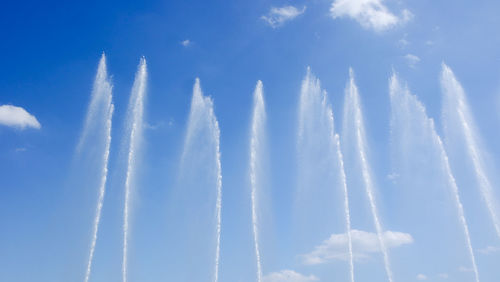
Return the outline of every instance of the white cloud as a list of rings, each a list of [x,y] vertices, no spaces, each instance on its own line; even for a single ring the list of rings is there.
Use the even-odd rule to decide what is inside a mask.
[[[478,249],[478,252],[482,254],[487,255],[498,252],[500,252],[500,247],[490,246],[488,246],[488,247],[480,249]]]
[[[367,29],[372,29],[376,31],[381,31],[389,29],[396,26],[396,25],[405,23],[412,19],[413,15],[409,10],[405,9],[402,11],[401,16],[398,16],[393,13],[383,4],[383,0],[334,0],[330,9],[331,15],[334,19],[344,17],[349,17],[357,21],[363,27]]]
[[[446,273],[442,273],[438,274],[438,277],[442,279],[448,279],[449,277],[450,276]]]
[[[272,28],[276,28],[281,26],[285,23],[299,16],[305,12],[307,6],[304,6],[301,10],[293,6],[286,6],[282,7],[272,7],[267,15],[263,15],[261,18],[269,24]]]
[[[312,275],[306,276],[296,272],[292,270],[283,270],[279,272],[274,272],[264,276],[262,280],[264,281],[262,282],[302,282],[319,281],[319,280],[316,276]]]
[[[428,278],[426,275],[422,274],[418,274],[416,277],[417,280],[424,281],[422,280],[427,280]]]
[[[472,272],[475,270],[471,267],[460,266],[458,269],[459,272]]]
[[[405,38],[400,38],[402,39],[398,40],[398,46],[403,49],[409,45],[411,43]]]
[[[0,105],[0,125],[3,125],[16,128],[23,129],[29,127],[37,129],[40,129],[41,126],[36,117],[29,113],[21,107],[10,105]]]
[[[399,179],[400,175],[394,172],[393,172],[387,175],[387,177],[388,180],[395,181],[398,177]]]
[[[405,33],[402,38],[398,40],[397,45],[402,49],[406,48],[406,47],[411,44],[410,43],[408,39],[408,35],[409,34]]]
[[[193,43],[188,39],[181,41],[180,44],[185,47],[187,47],[191,45]]]
[[[311,265],[326,263],[333,260],[347,260],[349,256],[348,253],[348,238],[346,233],[340,234],[332,234],[328,239],[324,241],[318,246],[316,246],[312,252],[301,256],[304,264]],[[363,260],[369,258],[371,253],[381,252],[377,234],[375,233],[357,230],[353,229],[351,232],[354,257],[357,261]],[[407,244],[413,243],[413,239],[411,235],[407,233],[389,231],[383,232],[383,239],[387,248],[395,248]]]
[[[415,68],[416,66],[421,60],[418,56],[412,54],[408,54],[404,56],[408,64],[411,68]]]
[[[164,121],[162,120],[155,123],[151,123],[145,122],[144,124],[144,128],[151,130],[156,130],[162,128],[166,127],[164,126],[171,127],[175,124],[175,120],[173,118],[169,118],[168,121]]]
[[[404,9],[402,12],[402,16],[400,18],[400,22],[404,23],[408,22],[414,18],[413,12],[412,14],[408,9]]]

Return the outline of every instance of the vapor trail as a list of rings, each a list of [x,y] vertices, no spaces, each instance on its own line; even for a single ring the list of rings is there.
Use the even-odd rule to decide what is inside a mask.
[[[129,234],[129,219],[131,196],[131,187],[133,183],[135,175],[135,165],[139,143],[142,133],[143,122],[144,100],[146,90],[147,76],[147,67],[145,58],[143,57],[140,61],[133,86],[129,103],[127,121],[129,133],[128,139],[129,151],[128,149],[127,170],[125,184],[125,197],[124,212],[123,235],[123,250],[122,273],[123,282],[127,281],[128,246]]]

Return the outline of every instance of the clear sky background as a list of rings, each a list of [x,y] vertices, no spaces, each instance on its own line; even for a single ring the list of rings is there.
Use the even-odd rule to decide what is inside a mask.
[[[129,281],[180,281],[172,273],[172,232],[183,219],[172,219],[168,206],[177,175],[195,77],[200,78],[203,91],[214,99],[215,113],[220,123],[223,185],[222,239],[220,281],[255,281],[248,175],[248,150],[253,91],[258,79],[263,81],[268,118],[267,131],[269,155],[267,224],[263,224],[263,268],[267,281],[347,281],[347,263],[340,259],[317,265],[305,265],[290,238],[293,231],[293,197],[297,184],[297,114],[301,82],[309,65],[321,82],[333,107],[337,132],[341,130],[344,90],[352,66],[361,97],[370,156],[377,187],[381,218],[387,230],[407,233],[396,208],[398,182],[391,181],[390,106],[388,82],[394,69],[426,107],[428,115],[435,120],[438,133],[442,135],[440,74],[442,61],[451,67],[467,93],[469,105],[483,142],[481,148],[490,161],[492,171],[500,162],[500,113],[500,38],[498,34],[500,1],[369,0],[247,1],[49,1],[5,2],[0,12],[0,104],[22,107],[37,119],[26,118],[27,127],[10,122],[3,107],[0,114],[0,281],[83,281],[98,187],[85,187],[86,172],[80,170],[75,154],[100,56],[105,52],[113,86],[114,114],[109,179],[91,281],[121,281],[121,260],[124,162],[121,148],[127,104],[139,59],[144,55],[148,63],[148,91],[146,103],[144,140],[133,209]],[[467,260],[460,260],[462,250],[445,254],[450,263],[431,267],[417,250],[451,240],[462,247],[461,237],[440,236],[438,230],[429,230],[425,241],[415,241],[390,250],[396,281],[473,281]],[[474,186],[465,179],[461,188],[482,282],[499,280],[500,241],[490,234],[492,227]],[[357,281],[386,281],[380,257],[375,252],[368,260],[356,262]],[[180,272],[197,270],[182,265]],[[353,228],[369,231],[353,222]],[[286,273],[296,277],[281,280]],[[362,209],[360,201],[351,208]]]

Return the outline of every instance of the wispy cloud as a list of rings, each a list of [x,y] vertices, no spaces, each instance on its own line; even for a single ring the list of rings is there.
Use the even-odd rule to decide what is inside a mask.
[[[335,0],[330,8],[331,16],[335,19],[345,17],[349,17],[355,20],[363,27],[367,29],[372,29],[376,31],[383,31],[407,22],[413,18],[413,14],[408,10],[404,9],[399,16],[390,11],[382,2],[384,0]]]
[[[151,130],[157,130],[161,128],[174,126],[175,122],[176,121],[172,118],[169,118],[167,121],[161,120],[157,122],[153,123],[144,122],[144,128]]]
[[[410,68],[415,68],[416,66],[421,60],[419,57],[413,54],[408,54],[404,56],[404,57],[408,64]]]
[[[471,267],[460,266],[458,269],[459,272],[474,272],[474,269]]]
[[[410,45],[410,43],[408,39],[407,40],[408,34],[407,36],[406,32],[402,38],[398,40],[397,45],[402,49],[403,49]]]
[[[38,121],[35,116],[26,111],[24,108],[11,105],[0,105],[0,125],[2,125],[21,129],[30,128],[40,129],[42,127]]]
[[[401,176],[397,173],[393,172],[387,175],[387,177],[388,180],[394,181]]]
[[[302,282],[319,281],[319,280],[316,276],[312,275],[306,276],[302,274],[296,272],[292,270],[283,270],[278,272],[274,272],[264,276],[262,280],[264,282]]]
[[[438,274],[438,277],[442,279],[448,279],[449,277],[450,276],[446,273],[442,273]]]
[[[187,47],[191,46],[192,42],[190,41],[192,40],[186,39],[182,41],[181,40],[180,44],[185,47]]]
[[[494,253],[500,252],[500,247],[490,246],[485,247],[487,248],[478,249],[477,251],[482,254],[487,255]]]
[[[439,273],[438,276],[439,278],[443,279],[447,279],[451,276],[447,274],[449,273]]]
[[[422,281],[427,280],[428,278],[426,275],[422,274],[418,274],[416,277],[417,280]]]
[[[292,20],[304,13],[306,9],[306,5],[302,9],[292,6],[286,6],[282,7],[272,7],[269,12],[261,17],[264,21],[268,23],[272,28],[277,28],[283,25],[287,22]]]
[[[404,48],[408,46],[410,43],[407,39],[403,38],[398,41],[398,45],[400,48]]]
[[[349,258],[348,249],[348,237],[346,233],[340,234],[332,234],[328,239],[324,241],[318,246],[316,246],[312,252],[301,256],[304,264],[311,265],[327,263],[327,262],[335,260],[346,260]],[[353,229],[351,232],[354,257],[357,261],[364,260],[370,257],[371,253],[381,252],[377,234],[375,233],[357,230]],[[407,233],[389,231],[385,231],[383,234],[384,241],[387,248],[395,248],[407,244],[413,243],[413,239],[411,235]]]

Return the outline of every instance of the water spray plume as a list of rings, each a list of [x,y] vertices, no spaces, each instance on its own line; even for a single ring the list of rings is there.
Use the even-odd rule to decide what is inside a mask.
[[[254,94],[254,106],[251,130],[250,155],[250,171],[251,193],[252,221],[252,227],[256,260],[257,268],[257,281],[262,282],[262,268],[259,244],[259,224],[257,212],[258,202],[259,177],[257,167],[261,161],[260,156],[261,152],[260,151],[262,144],[266,116],[263,95],[263,84],[259,79]]]
[[[385,269],[389,282],[393,282],[393,274],[391,269],[387,247],[383,238],[383,231],[376,204],[374,192],[375,189],[367,157],[366,149],[366,137],[358,91],[354,78],[354,72],[350,68],[349,73],[350,79],[346,91],[346,96],[344,108],[344,122],[352,119],[354,128],[344,128],[344,130],[354,130],[355,144],[358,152],[357,156],[360,162],[363,182],[365,187],[365,191],[370,204],[370,208],[377,235],[378,242],[382,252]]]
[[[349,198],[345,172],[344,167],[343,155],[340,149],[340,140],[334,129],[334,118],[332,108],[328,101],[327,92],[321,89],[320,81],[312,73],[308,66],[306,75],[302,83],[299,108],[299,145],[301,154],[312,154],[316,155],[319,149],[320,156],[316,156],[314,160],[323,163],[328,163],[328,170],[339,169],[336,173],[339,177],[343,195],[344,215],[349,258],[348,257],[350,282],[354,282],[354,264],[351,225],[351,220],[349,206]],[[314,172],[314,179],[319,176]],[[307,164],[312,161],[308,160]],[[333,163],[337,160],[337,164]]]
[[[215,153],[213,166],[215,167],[215,189],[216,197],[215,202],[216,240],[213,278],[214,282],[218,282],[219,276],[220,253],[221,237],[221,223],[222,201],[222,172],[220,150],[220,131],[218,122],[214,112],[212,98],[203,96],[200,84],[200,80],[196,77],[191,104],[186,135],[181,160],[181,167],[183,167],[188,153],[192,149],[193,140],[198,136],[196,136],[204,127],[208,127],[210,134],[207,144],[211,144]]]
[[[336,147],[337,155],[339,162],[340,171],[340,175],[344,196],[344,214],[345,218],[346,230],[348,242],[349,261],[350,271],[350,276],[351,282],[355,282],[354,275],[354,259],[352,239],[352,232],[350,211],[349,202],[349,197],[347,184],[343,156],[341,150],[340,142],[338,134],[335,134],[334,138]],[[333,121],[333,115],[332,117],[332,123]]]
[[[144,99],[146,94],[147,74],[147,67],[145,58],[143,57],[140,61],[133,86],[129,102],[127,117],[128,152],[127,161],[127,169],[125,183],[125,196],[124,211],[123,234],[123,249],[122,272],[122,281],[127,282],[128,262],[129,225],[132,186],[134,186],[137,154],[142,136],[144,108]]]
[[[402,87],[395,72],[391,78],[389,83],[391,103],[392,107],[401,107],[403,102],[417,114],[412,117],[413,119],[418,121],[420,125],[428,131],[430,138],[429,142],[436,146],[441,167],[445,175],[447,182],[452,194],[452,199],[454,203],[459,221],[463,231],[466,242],[466,246],[472,266],[475,277],[475,281],[479,282],[479,276],[474,253],[471,241],[469,229],[464,210],[461,200],[457,183],[451,169],[449,160],[441,139],[435,129],[434,121],[428,117],[425,108],[416,96],[412,95],[406,87]],[[403,111],[405,115],[408,115],[408,111]],[[405,120],[410,120],[407,116]],[[392,112],[396,112],[395,108]]]
[[[441,75],[441,85],[443,92],[443,122],[445,129],[445,133],[449,134],[451,126],[457,126],[460,133],[460,137],[465,141],[466,151],[472,163],[474,171],[479,187],[479,191],[487,207],[493,226],[498,237],[500,238],[500,220],[498,214],[498,209],[492,185],[486,171],[479,143],[479,138],[476,132],[474,122],[467,103],[465,92],[452,71],[447,65],[443,63]]]
[[[97,239],[106,187],[108,171],[108,163],[110,151],[111,139],[112,118],[114,109],[112,101],[112,88],[107,75],[105,55],[103,54],[100,61],[92,92],[91,99],[82,134],[77,147],[77,152],[80,153],[82,147],[87,141],[88,132],[102,122],[106,123],[102,135],[104,142],[104,151],[102,157],[101,179],[99,185],[99,193],[95,216],[92,231],[92,237],[84,282],[88,282],[90,277]],[[104,109],[103,120],[99,119],[97,113],[99,109]]]

